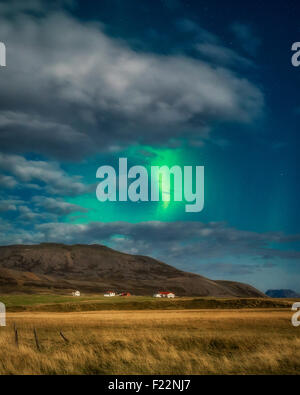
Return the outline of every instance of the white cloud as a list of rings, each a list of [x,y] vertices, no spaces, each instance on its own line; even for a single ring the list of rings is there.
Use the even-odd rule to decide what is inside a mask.
[[[4,154],[0,152],[0,170],[1,170],[12,175],[25,186],[33,181],[41,182],[46,192],[50,194],[69,195],[77,195],[85,193],[89,191],[91,187],[81,183],[79,177],[71,177],[66,174],[57,163],[38,160],[28,160],[21,156]]]
[[[48,223],[36,225],[36,230],[39,234],[43,234],[41,241],[47,240],[52,242],[81,243],[93,244],[95,243],[106,244],[123,251],[128,252],[134,247],[139,254],[148,254],[164,260],[182,263],[207,259],[215,259],[234,256],[260,258],[265,260],[278,258],[287,259],[299,259],[300,252],[296,250],[283,250],[270,247],[272,243],[288,243],[300,241],[300,235],[289,236],[279,232],[260,233],[240,230],[228,227],[225,223],[177,222],[172,223],[156,221],[138,223],[116,222],[105,223],[97,222],[93,223],[76,225],[64,223]]]
[[[212,65],[208,62],[194,59],[185,55],[161,55],[133,51],[123,42],[107,36],[98,24],[84,23],[60,11],[50,12],[41,19],[18,11],[12,18],[0,19],[0,37],[8,46],[8,66],[3,72],[0,94],[0,142],[2,151],[19,152],[36,152],[63,158],[75,158],[116,145],[116,141],[122,146],[140,141],[150,143],[167,142],[169,138],[184,137],[191,135],[201,137],[215,121],[250,122],[260,114],[263,106],[263,94],[256,86],[227,67]],[[229,59],[232,55],[229,49],[221,48],[223,58]],[[220,48],[215,46],[213,50],[220,56]],[[207,37],[213,36],[203,30]]]
[[[209,60],[216,64],[220,64],[226,66],[250,67],[254,67],[254,63],[246,58],[241,56],[231,49],[225,47],[219,44],[206,43],[200,43],[196,45],[196,49]]]
[[[2,175],[0,173],[0,184],[1,188],[6,188],[10,189],[14,188],[17,184],[17,181],[12,176]]]
[[[59,215],[65,215],[76,212],[87,212],[88,210],[75,204],[73,204],[66,202],[61,199],[41,196],[35,196],[32,200],[32,201],[35,205],[37,207],[46,211],[47,212],[53,213]]]

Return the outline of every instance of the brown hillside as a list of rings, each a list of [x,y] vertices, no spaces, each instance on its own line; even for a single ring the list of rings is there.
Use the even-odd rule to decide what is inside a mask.
[[[261,297],[265,295],[249,285],[234,282],[220,281],[213,281],[197,274],[187,273],[149,257],[125,254],[100,245],[78,245],[50,244],[41,244],[39,245],[20,245],[0,247],[0,292],[38,292],[71,290],[75,288],[85,292],[101,292],[111,289],[120,291],[125,290],[137,295],[150,294],[159,290],[170,290],[181,296],[252,297]]]

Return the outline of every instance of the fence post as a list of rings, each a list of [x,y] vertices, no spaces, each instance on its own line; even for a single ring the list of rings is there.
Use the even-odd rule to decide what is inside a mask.
[[[18,330],[15,323],[14,322],[14,326],[15,342],[17,349],[19,346]]]
[[[36,345],[38,351],[41,352],[41,350],[38,339],[37,333],[35,327],[33,331],[34,332],[34,336]]]
[[[60,333],[60,335],[65,342],[68,343],[69,343],[69,341],[64,335],[62,332],[63,331],[58,332]]]

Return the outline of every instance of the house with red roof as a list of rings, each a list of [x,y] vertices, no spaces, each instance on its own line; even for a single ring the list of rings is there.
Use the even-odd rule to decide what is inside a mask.
[[[108,291],[103,295],[106,297],[113,297],[117,294],[113,291]]]
[[[171,292],[161,291],[153,295],[153,297],[162,298],[175,298],[175,294]]]

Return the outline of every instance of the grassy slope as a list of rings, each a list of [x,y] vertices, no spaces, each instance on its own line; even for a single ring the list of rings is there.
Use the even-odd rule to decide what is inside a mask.
[[[230,309],[253,308],[291,308],[293,299],[247,298],[242,299],[238,298],[178,298],[173,300],[165,299],[157,299],[147,296],[117,297],[107,298],[98,295],[76,298],[68,296],[54,295],[44,295],[0,295],[0,301],[6,304],[7,311],[45,311],[60,312],[114,310],[146,310],[169,309]]]
[[[26,312],[8,314],[8,326],[0,329],[0,373],[18,374],[221,374],[300,374],[300,329],[291,326],[291,311],[279,311],[274,309],[262,310],[250,310],[212,310],[142,311],[112,311],[68,313],[70,314]],[[13,327],[14,322],[18,328],[19,338],[19,348],[15,346]],[[41,349],[37,351],[32,328],[36,328]],[[69,342],[65,342],[59,334],[61,330]]]

